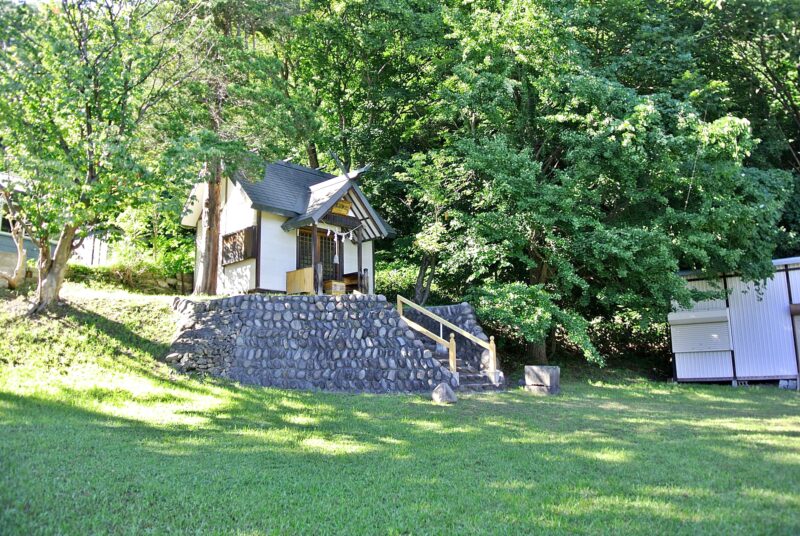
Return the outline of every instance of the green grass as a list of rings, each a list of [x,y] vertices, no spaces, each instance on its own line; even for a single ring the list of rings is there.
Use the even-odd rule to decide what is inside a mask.
[[[681,386],[615,377],[604,381],[602,372],[570,382],[570,370],[562,371],[564,395],[541,399],[516,390],[502,394],[464,396],[452,407],[435,406],[422,397],[325,394],[262,389],[177,375],[157,360],[165,351],[174,329],[167,297],[115,294],[74,285],[67,287],[68,303],[49,316],[33,320],[15,318],[22,305],[7,294],[0,298],[0,534],[287,533],[574,533],[800,534],[800,396],[768,387]]]

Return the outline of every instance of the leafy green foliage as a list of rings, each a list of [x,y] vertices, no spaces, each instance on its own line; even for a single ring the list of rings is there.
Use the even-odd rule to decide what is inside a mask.
[[[708,79],[683,75],[696,65],[688,53],[676,58],[661,48],[688,51],[691,44],[678,35],[682,22],[662,11],[663,27],[646,32],[653,19],[636,1],[574,11],[567,15],[547,3],[511,3],[500,8],[464,6],[447,10],[446,21],[460,53],[439,86],[435,119],[441,127],[425,148],[400,161],[397,176],[418,212],[423,235],[432,221],[445,228],[436,241],[444,245],[444,265],[436,280],[453,292],[479,300],[481,313],[501,332],[523,341],[541,343],[559,328],[594,361],[602,361],[585,332],[590,321],[634,310],[647,321],[660,321],[675,299],[685,304],[690,297],[677,273],[681,267],[711,273],[734,271],[756,280],[771,274],[770,257],[778,237],[777,222],[791,189],[787,173],[748,167],[747,160],[756,146],[748,120],[723,113],[711,118],[695,106],[708,104],[726,90]],[[591,40],[592,30],[601,28],[614,38],[603,41]],[[634,36],[639,57],[631,57],[624,44]],[[600,17],[605,9],[621,13],[619,18]],[[681,94],[672,84],[680,76]],[[653,31],[662,36],[649,44]],[[410,244],[419,253],[424,243]]]
[[[31,232],[37,236],[57,236],[65,224],[78,226],[82,235],[123,209],[150,186],[155,178],[142,166],[132,151],[135,129],[160,93],[157,88],[170,80],[153,81],[152,76],[161,65],[172,61],[172,31],[159,32],[152,26],[158,22],[157,15],[169,18],[178,16],[172,5],[165,3],[160,11],[124,2],[108,11],[101,3],[88,2],[80,6],[70,4],[35,7],[24,6],[4,10],[1,64],[0,126],[9,167],[24,177],[26,195],[19,195],[20,208]]]
[[[633,314],[645,325],[659,323],[673,304],[693,298],[676,273],[683,268],[710,274],[733,271],[755,281],[770,275],[772,254],[795,254],[800,217],[797,181],[798,97],[796,1],[654,2],[644,0],[465,2],[396,1],[382,0],[243,2],[221,1],[159,4],[150,17],[136,17],[135,4],[122,3],[121,17],[131,21],[120,34],[99,3],[87,2],[87,10],[3,5],[3,91],[1,128],[11,161],[23,171],[35,202],[25,206],[31,225],[52,238],[67,224],[76,223],[79,236],[133,209],[141,214],[148,232],[128,230],[128,258],[147,256],[175,271],[191,262],[189,242],[181,231],[166,222],[178,220],[187,186],[205,166],[257,176],[264,161],[288,156],[331,171],[371,162],[374,170],[363,179],[363,188],[400,235],[379,258],[392,263],[379,271],[379,289],[423,297],[430,282],[438,299],[474,299],[497,331],[522,344],[564,336],[596,363],[603,357],[587,336],[592,325]],[[137,81],[153,70],[176,83],[154,101]],[[84,46],[70,38],[77,20],[91,29]],[[151,28],[170,29],[147,41]],[[86,54],[103,68],[86,67]],[[56,188],[32,176],[53,178]],[[103,43],[116,43],[105,57]],[[95,112],[87,123],[86,104]]]

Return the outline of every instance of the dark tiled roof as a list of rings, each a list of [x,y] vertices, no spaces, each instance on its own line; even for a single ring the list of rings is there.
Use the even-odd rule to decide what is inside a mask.
[[[262,181],[249,181],[240,174],[235,177],[252,201],[254,208],[276,213],[290,217],[306,212],[308,205],[311,186],[332,179],[334,175],[318,170],[287,162],[280,161],[267,165]]]
[[[338,176],[292,163],[281,161],[267,165],[262,181],[251,181],[239,172],[233,179],[242,186],[251,201],[253,208],[279,214],[291,218],[282,226],[287,230],[307,225],[313,222],[319,222],[337,200],[345,196],[355,203],[354,210],[358,211],[357,217],[361,220],[366,231],[366,239],[394,236],[395,232],[373,209],[354,180],[369,167]]]

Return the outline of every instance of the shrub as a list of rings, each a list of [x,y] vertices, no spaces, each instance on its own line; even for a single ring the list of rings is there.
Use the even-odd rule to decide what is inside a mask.
[[[394,260],[396,261],[376,261],[375,286],[376,293],[385,295],[390,302],[395,302],[398,294],[413,300],[418,270],[418,266],[406,262]],[[458,297],[444,293],[435,280],[431,287],[431,292],[425,305],[438,305],[459,302]]]
[[[84,283],[91,286],[101,286],[120,287],[145,293],[164,293],[173,290],[181,290],[180,285],[172,282],[173,276],[166,271],[163,267],[150,262],[142,261],[135,263],[117,263],[105,266],[87,266],[79,264],[69,264],[66,277],[68,281]],[[191,287],[185,290],[190,291]]]

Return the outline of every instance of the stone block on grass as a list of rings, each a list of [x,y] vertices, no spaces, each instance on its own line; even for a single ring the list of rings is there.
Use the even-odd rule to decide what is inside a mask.
[[[457,398],[455,393],[451,387],[447,383],[441,382],[443,383],[439,383],[432,393],[432,400],[437,403],[451,404],[456,402]]]
[[[560,367],[554,366],[525,366],[525,384],[524,389],[535,394],[554,395],[560,393]]]

